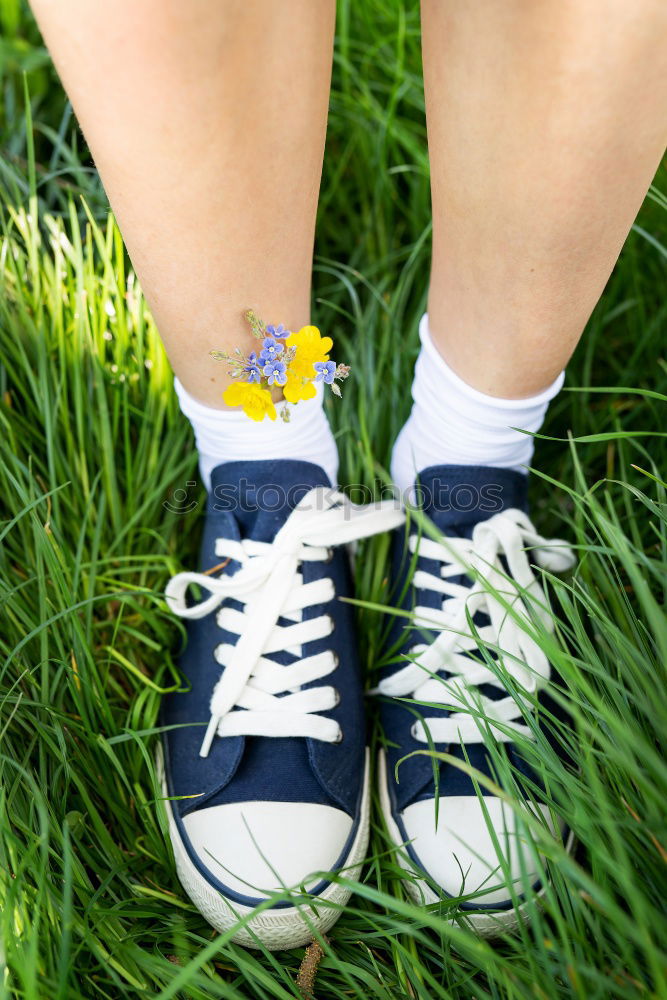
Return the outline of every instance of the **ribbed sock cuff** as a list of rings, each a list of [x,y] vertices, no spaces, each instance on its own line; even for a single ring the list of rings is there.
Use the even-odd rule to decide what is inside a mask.
[[[207,489],[210,489],[210,472],[219,464],[230,461],[274,459],[296,459],[313,462],[322,467],[334,486],[337,482],[338,458],[335,442],[323,406],[323,388],[318,383],[316,398],[287,405],[290,415],[289,423],[279,417],[273,421],[267,418],[260,422],[253,421],[240,410],[210,407],[191,396],[176,377],[174,385],[181,410],[192,425],[200,461],[200,470]]]

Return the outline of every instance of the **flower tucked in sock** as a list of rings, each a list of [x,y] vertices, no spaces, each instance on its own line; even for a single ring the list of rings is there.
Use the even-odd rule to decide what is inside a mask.
[[[329,353],[334,344],[330,336],[323,337],[315,326],[305,326],[297,332],[291,332],[282,325],[267,325],[250,309],[243,313],[254,337],[262,341],[262,351],[244,356],[238,347],[233,353],[218,350],[210,352],[212,357],[227,364],[229,376],[234,380],[223,394],[223,401],[230,407],[240,406],[248,417],[257,422],[262,422],[267,415],[271,421],[276,419],[276,410],[270,390],[274,387],[282,388],[285,400],[293,404],[314,398],[316,394],[316,383],[322,382],[330,386],[334,394],[340,397],[341,391],[337,383],[347,378],[350,370],[348,365],[337,364],[329,359]],[[283,404],[279,414],[286,423],[290,418],[291,410]]]

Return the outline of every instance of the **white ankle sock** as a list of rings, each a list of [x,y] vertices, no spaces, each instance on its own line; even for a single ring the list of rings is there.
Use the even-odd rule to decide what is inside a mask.
[[[533,437],[512,428],[518,428],[535,433],[542,425],[549,402],[562,388],[564,372],[545,390],[535,397],[516,400],[493,397],[474,389],[452,371],[433,343],[428,329],[428,315],[423,315],[419,330],[422,347],[417,360],[412,388],[413,403],[412,412],[394,444],[391,466],[393,480],[402,492],[409,489],[420,471],[432,465],[474,465],[507,468],[522,472],[532,459]]]
[[[224,462],[244,460],[293,459],[315,463],[324,469],[333,486],[337,486],[338,458],[337,449],[329,423],[323,409],[323,388],[319,384],[316,398],[287,405],[290,412],[290,422],[285,422],[278,416],[274,422],[266,418],[261,422],[255,422],[239,410],[218,409],[204,405],[190,396],[178,380],[173,379],[181,410],[192,425],[199,454],[199,467],[206,489],[210,491],[210,477],[213,469]]]

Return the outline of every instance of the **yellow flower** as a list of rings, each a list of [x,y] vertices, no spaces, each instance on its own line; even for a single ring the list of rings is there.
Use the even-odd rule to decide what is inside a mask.
[[[229,406],[241,406],[247,416],[256,421],[262,421],[266,415],[272,420],[276,420],[276,410],[269,391],[253,384],[234,382],[223,392],[223,401]]]
[[[291,403],[296,403],[299,401],[311,399],[316,395],[316,389],[314,383],[305,379],[299,375],[294,376],[290,375],[283,389],[284,398]],[[293,363],[290,368],[291,371]]]
[[[314,363],[329,360],[329,352],[334,344],[330,337],[322,337],[317,327],[307,326],[292,334],[286,340],[286,347],[297,347],[295,359],[289,364],[289,375],[312,379],[315,375]],[[301,396],[298,398],[312,398],[313,393],[306,397]]]

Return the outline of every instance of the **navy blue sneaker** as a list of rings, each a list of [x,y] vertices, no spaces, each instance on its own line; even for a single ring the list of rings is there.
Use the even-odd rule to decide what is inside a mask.
[[[224,932],[249,917],[233,938],[244,945],[283,949],[299,946],[332,926],[351,893],[327,876],[337,871],[356,878],[367,849],[369,814],[368,757],[353,608],[339,599],[353,595],[347,543],[397,526],[404,516],[391,504],[360,508],[333,489],[321,467],[303,461],[228,462],[213,471],[201,553],[201,573],[179,573],[168,585],[166,595],[172,611],[188,620],[188,642],[180,663],[188,687],[164,698],[163,785],[178,876],[191,900],[216,929]],[[192,584],[204,595],[195,603],[186,596]],[[252,917],[255,907],[271,902]]]
[[[389,663],[375,692],[383,696],[381,711],[386,747],[380,758],[380,792],[385,821],[402,864],[412,875],[404,882],[412,896],[423,902],[466,896],[459,909],[480,934],[493,936],[518,922],[523,893],[531,887],[538,889],[539,860],[516,813],[484,787],[481,801],[471,778],[454,764],[437,761],[423,753],[401,760],[415,751],[443,751],[496,780],[483,736],[484,731],[504,747],[511,765],[540,785],[517,749],[516,738],[532,736],[515,696],[523,690],[554,707],[548,693],[551,666],[530,633],[530,622],[553,628],[544,594],[529,562],[558,572],[571,567],[575,560],[564,541],[547,541],[537,535],[527,515],[526,476],[509,470],[480,467],[439,466],[424,470],[415,489],[419,505],[441,535],[436,542],[414,522],[410,527],[406,552],[406,531],[395,532],[393,573],[402,608],[415,616],[410,621],[398,616],[391,633]],[[557,831],[546,805],[535,804],[552,834]]]

